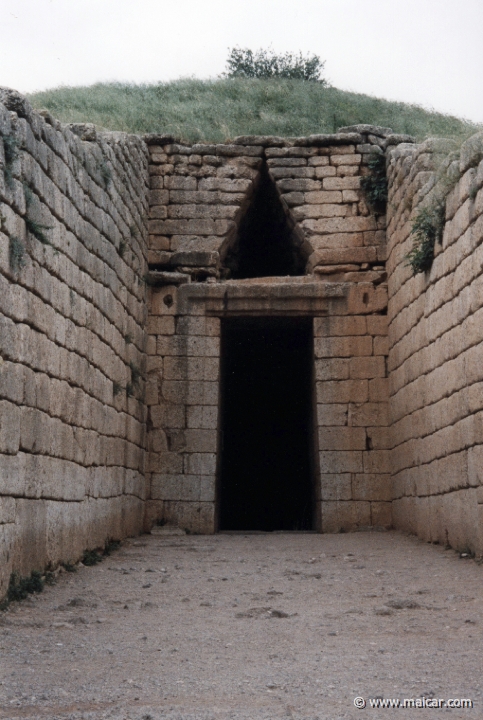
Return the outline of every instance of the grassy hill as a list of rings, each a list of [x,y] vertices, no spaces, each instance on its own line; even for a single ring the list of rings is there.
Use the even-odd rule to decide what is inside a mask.
[[[316,133],[335,132],[339,127],[359,123],[366,123],[391,127],[396,132],[412,134],[419,139],[430,136],[465,138],[482,127],[458,118],[400,102],[392,102],[366,95],[343,91],[316,83],[297,80],[234,79],[206,80],[191,79],[155,84],[100,83],[87,87],[62,87],[28,95],[35,109],[46,108],[55,117],[64,122],[91,122],[103,128],[140,134],[149,132],[170,133],[188,141],[220,141],[246,134],[268,134],[286,136],[302,136]]]

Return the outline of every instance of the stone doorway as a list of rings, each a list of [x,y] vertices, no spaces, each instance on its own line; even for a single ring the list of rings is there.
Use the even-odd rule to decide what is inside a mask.
[[[313,320],[306,317],[240,317],[221,320],[221,422],[218,491],[219,530],[315,530],[315,503],[312,382],[313,370]]]

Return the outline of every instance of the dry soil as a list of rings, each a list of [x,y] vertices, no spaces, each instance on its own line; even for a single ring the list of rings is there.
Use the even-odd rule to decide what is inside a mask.
[[[482,566],[454,552],[391,531],[332,535],[306,534],[223,534],[212,536],[147,535],[124,542],[119,550],[94,567],[80,567],[76,573],[61,573],[56,585],[0,614],[0,717],[5,719],[100,720],[275,720],[334,720],[383,717],[430,718],[483,718]],[[371,709],[369,698],[472,698],[474,709]],[[359,695],[369,702],[364,710],[355,708],[352,700]]]

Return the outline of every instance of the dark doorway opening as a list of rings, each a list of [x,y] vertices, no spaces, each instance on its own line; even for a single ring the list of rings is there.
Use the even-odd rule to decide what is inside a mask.
[[[295,223],[291,217],[287,208],[283,206],[275,184],[269,175],[266,165],[260,170],[260,177],[249,206],[240,223],[237,235],[224,255],[224,267],[228,269],[232,278],[237,279],[271,276],[304,275],[308,255],[313,251],[301,235],[297,234]]]
[[[313,451],[312,426],[312,321],[308,318],[239,318],[222,320],[222,368],[221,453],[219,487],[219,530],[312,530],[314,526]]]

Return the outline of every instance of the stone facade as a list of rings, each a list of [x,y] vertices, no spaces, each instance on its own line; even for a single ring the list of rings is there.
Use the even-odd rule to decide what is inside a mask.
[[[83,551],[167,521],[193,532],[212,533],[219,529],[224,326],[235,318],[298,318],[311,330],[311,381],[314,518],[313,529],[331,533],[365,526],[400,527],[424,538],[483,553],[483,486],[479,462],[482,446],[480,290],[483,188],[482,138],[475,136],[441,167],[435,160],[448,152],[447,144],[431,140],[419,145],[384,128],[353,126],[332,134],[302,138],[240,137],[230,143],[185,145],[170,136],[100,133],[91,125],[63,126],[47,113],[37,114],[19,94],[5,89],[0,94],[0,596],[4,594],[12,570],[21,573],[79,559]],[[404,259],[411,246],[411,224],[420,208],[449,186],[444,237],[430,272],[413,276]],[[388,221],[368,206],[361,185],[372,153],[386,153],[389,185]],[[278,241],[269,244],[272,225]]]
[[[332,135],[303,138],[237,138],[232,145],[181,146],[168,137],[149,137],[151,192],[150,197],[149,260],[153,271],[148,330],[148,396],[147,529],[156,518],[178,523],[194,532],[213,532],[216,528],[216,484],[220,394],[220,320],[227,317],[294,316],[313,318],[315,431],[319,470],[316,486],[317,528],[329,532],[354,529],[362,525],[391,526],[386,363],[387,347],[387,288],[385,280],[385,218],[373,216],[366,204],[359,184],[370,154],[384,144],[386,130],[365,127]],[[265,173],[275,189],[295,242],[304,258],[302,275],[230,279],[229,257],[236,256],[239,231]]]

